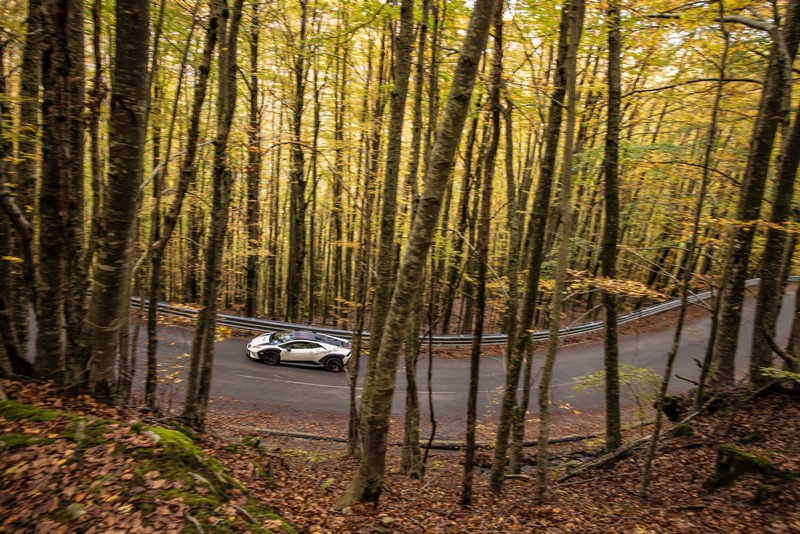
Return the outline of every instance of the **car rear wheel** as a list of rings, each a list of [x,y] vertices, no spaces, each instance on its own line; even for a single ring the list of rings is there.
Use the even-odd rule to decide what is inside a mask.
[[[335,356],[328,358],[325,362],[325,367],[327,371],[334,372],[341,372],[344,366],[341,358]]]
[[[265,351],[260,354],[261,361],[265,364],[270,365],[276,365],[280,362],[280,357],[278,353],[274,351]]]

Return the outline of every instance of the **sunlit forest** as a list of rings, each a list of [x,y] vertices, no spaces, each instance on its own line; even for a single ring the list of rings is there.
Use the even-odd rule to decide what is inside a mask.
[[[394,372],[400,355],[420,350],[415,340],[424,333],[474,335],[476,357],[484,333],[508,334],[509,386],[500,419],[510,419],[534,330],[551,331],[543,378],[555,357],[558,329],[603,320],[610,413],[618,412],[616,316],[669,299],[681,299],[676,350],[690,295],[713,290],[714,333],[700,384],[730,384],[746,280],[760,278],[751,380],[764,380],[760,370],[780,364],[797,373],[796,345],[777,347],[774,325],[787,277],[796,271],[797,199],[794,187],[800,155],[796,54],[800,36],[800,1],[699,2],[456,0],[231,0],[11,0],[0,6],[0,321],[2,374],[28,374],[83,388],[106,400],[123,398],[145,380],[145,403],[154,404],[157,327],[156,306],[143,306],[131,321],[130,297],[199,308],[184,417],[201,426],[205,416],[218,312],[354,331],[354,353],[363,350],[359,333],[370,332],[363,448],[380,456],[385,402],[393,392],[379,381],[382,367]],[[130,333],[136,327],[148,336],[146,374],[135,378]],[[377,499],[374,473],[361,472],[350,496]],[[510,429],[500,426],[497,453],[504,460]],[[620,445],[611,420],[609,449]]]

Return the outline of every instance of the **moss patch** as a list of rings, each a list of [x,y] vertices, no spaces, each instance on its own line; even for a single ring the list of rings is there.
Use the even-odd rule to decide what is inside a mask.
[[[25,420],[36,422],[47,422],[62,417],[68,417],[67,415],[54,411],[42,409],[31,405],[18,403],[13,401],[0,401],[0,416],[10,421]]]
[[[187,531],[202,530],[215,533],[244,532],[262,533],[271,531],[294,532],[293,528],[267,507],[250,498],[242,484],[227,472],[218,460],[206,454],[195,442],[191,432],[177,425],[172,428],[68,414],[11,401],[5,401],[0,404],[0,416],[5,419],[4,433],[0,435],[0,452],[8,452],[9,464],[0,461],[0,473],[4,473],[3,482],[9,492],[22,494],[42,477],[69,489],[56,495],[48,492],[38,494],[43,503],[32,504],[0,522],[0,531],[6,527],[23,531],[65,529],[72,531],[85,530],[87,517],[104,525],[102,517],[117,518],[121,531],[136,531],[147,529],[158,531],[180,527]],[[30,510],[39,510],[34,517]]]

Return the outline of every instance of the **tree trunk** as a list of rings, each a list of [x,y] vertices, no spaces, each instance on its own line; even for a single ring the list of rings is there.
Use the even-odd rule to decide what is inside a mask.
[[[64,317],[63,270],[62,266],[65,243],[64,218],[67,208],[61,194],[70,186],[69,174],[68,83],[69,71],[68,34],[66,26],[63,22],[68,17],[69,0],[47,0],[43,5],[44,44],[42,51],[42,83],[43,87],[42,116],[42,174],[38,194],[39,234],[48,238],[39,240],[38,261],[40,274],[37,292],[37,336],[34,369],[37,376],[63,384],[66,378],[65,348],[62,332]]]
[[[363,394],[361,426],[363,451],[357,474],[337,503],[339,509],[359,501],[370,500],[377,503],[383,488],[387,440],[399,347],[406,328],[414,296],[419,291],[421,278],[438,221],[440,208],[469,106],[476,74],[494,11],[494,0],[478,0],[475,5],[456,69],[445,113],[437,135],[425,181],[425,186],[409,238],[408,247],[401,263],[384,330],[381,350],[375,357],[379,361],[374,379],[366,381]]]
[[[27,24],[20,76],[19,134],[15,182],[18,207],[35,206],[35,191],[37,180],[37,162],[40,156],[40,149],[38,138],[41,131],[40,124],[40,100],[42,75],[43,25],[42,0],[28,0]],[[10,303],[22,354],[27,354],[31,306],[36,304],[36,285],[32,283],[34,268],[32,263],[12,270],[12,294]],[[22,255],[29,246],[18,236],[15,242],[15,249],[20,249]],[[33,218],[33,210],[26,208],[22,215],[30,222]]]
[[[538,399],[540,418],[537,451],[537,497],[542,500],[547,498],[549,470],[550,401],[550,387],[559,344],[559,333],[567,272],[569,265],[570,238],[572,231],[573,210],[572,205],[572,184],[574,137],[576,120],[577,76],[577,53],[582,31],[585,8],[584,0],[571,0],[567,14],[568,20],[567,32],[568,38],[565,60],[566,80],[566,106],[567,116],[559,201],[561,220],[558,242],[557,261],[553,293],[550,305],[549,330],[547,350],[539,384]]]
[[[218,35],[221,14],[217,4],[212,4],[202,56],[195,85],[185,151],[181,161],[179,176],[175,197],[161,223],[161,227],[150,250],[151,258],[150,284],[148,289],[149,301],[147,324],[148,331],[147,356],[147,367],[145,383],[145,403],[152,408],[156,408],[157,370],[157,304],[160,298],[162,283],[161,276],[165,252],[173,234],[182,210],[183,203],[190,187],[194,183],[196,176],[195,160],[197,154],[201,114],[207,91],[209,77]],[[189,44],[187,40],[187,52]]]
[[[103,208],[102,231],[98,239],[91,300],[85,325],[91,352],[89,387],[94,396],[109,401],[115,394],[117,349],[121,316],[128,313],[128,303],[123,300],[128,293],[123,286],[130,281],[127,273],[137,207],[137,199],[142,178],[148,96],[147,64],[149,47],[149,0],[120,0],[116,7],[116,51],[109,123],[109,162],[108,189]]]
[[[766,337],[775,338],[777,319],[784,291],[785,281],[784,258],[789,239],[785,226],[790,220],[795,181],[797,177],[800,160],[800,107],[795,116],[789,137],[785,140],[779,164],[777,186],[774,193],[770,223],[768,228],[760,275],[760,281],[754,326],[750,365],[750,381],[756,387],[764,385],[769,379],[763,375],[761,370],[772,366],[772,350]]]
[[[395,59],[393,70],[393,85],[390,104],[390,119],[386,149],[386,164],[381,197],[382,202],[380,230],[376,268],[375,296],[372,308],[370,350],[374,355],[380,351],[382,332],[391,296],[396,267],[395,254],[395,233],[397,209],[397,199],[402,147],[402,133],[411,67],[411,58],[413,46],[413,0],[401,0],[399,27],[398,35],[393,35],[393,48]],[[374,359],[370,359],[367,374],[374,373]]]
[[[609,53],[608,68],[608,103],[604,169],[605,181],[604,190],[605,219],[601,247],[602,276],[610,280],[616,279],[617,247],[619,236],[619,141],[621,92],[621,62],[622,44],[620,14],[620,8],[617,0],[612,0],[607,11],[607,24]],[[612,291],[604,290],[601,295],[605,312],[604,361],[605,375],[606,429],[606,450],[613,451],[622,445],[621,425],[619,366],[619,354],[617,334],[617,297]]]
[[[718,137],[718,120],[726,75],[730,41],[730,37],[724,21],[724,5],[719,3],[720,32],[724,39],[724,47],[719,63],[719,81],[717,85],[704,156],[702,179],[693,216],[692,234],[688,245],[687,256],[687,266],[691,265],[697,250],[703,207],[710,182],[711,160]],[[663,422],[664,405],[675,359],[679,350],[682,333],[688,306],[688,299],[691,281],[694,274],[690,267],[683,271],[680,299],[681,305],[677,320],[676,328],[656,402],[656,418],[650,441],[640,486],[640,498],[647,499],[651,478],[651,468]]]
[[[223,2],[220,31],[219,66],[219,81],[217,99],[217,130],[214,142],[214,154],[213,177],[214,191],[209,238],[205,252],[204,285],[201,306],[192,345],[192,351],[187,391],[182,417],[195,427],[203,427],[208,406],[213,364],[213,347],[216,334],[216,321],[217,303],[222,275],[223,254],[225,246],[233,178],[228,159],[228,141],[237,98],[236,84],[238,35],[244,0],[236,0],[231,10]]]
[[[417,292],[417,302],[412,304],[412,312],[406,338],[404,342],[405,362],[405,374],[407,386],[406,391],[403,444],[399,471],[413,479],[422,479],[423,469],[420,447],[420,407],[417,380],[417,370],[421,344],[420,331],[422,307],[422,294]]]
[[[498,0],[495,7],[494,18],[494,40],[491,84],[488,105],[491,116],[491,141],[484,156],[485,164],[485,173],[482,180],[480,214],[479,218],[475,258],[477,262],[476,297],[475,320],[472,335],[470,362],[470,379],[467,411],[466,444],[461,498],[460,502],[462,506],[472,506],[477,414],[477,405],[481,350],[487,299],[487,278],[489,258],[489,247],[491,235],[492,196],[497,154],[501,135],[501,103],[503,44],[502,35],[504,4],[503,0]]]
[[[515,413],[524,419],[527,406],[516,407],[518,387],[524,356],[530,351],[528,357],[532,358],[532,336],[521,334],[532,329],[535,309],[538,297],[538,284],[545,253],[545,241],[557,151],[563,112],[563,105],[566,92],[566,67],[565,62],[568,40],[568,9],[562,9],[555,79],[545,134],[545,147],[540,167],[539,180],[523,249],[531,254],[527,263],[528,273],[523,304],[515,331],[520,333],[508,348],[506,378],[491,473],[491,489],[499,492],[505,475],[509,438]],[[525,387],[530,382],[526,378]]]
[[[253,2],[250,38],[250,62],[251,71],[249,81],[249,111],[247,185],[247,206],[246,213],[247,235],[246,292],[245,313],[246,317],[255,317],[258,307],[257,300],[259,292],[258,273],[260,263],[258,251],[262,245],[261,216],[259,192],[262,162],[260,89],[258,60],[259,54],[259,2]]]
[[[292,106],[292,137],[290,183],[290,209],[288,266],[286,286],[286,321],[296,322],[300,314],[299,304],[303,301],[303,269],[305,264],[306,242],[305,214],[306,210],[306,196],[305,155],[302,143],[302,124],[308,68],[306,64],[307,48],[308,0],[298,0],[301,10],[300,31],[297,37],[297,51],[293,70],[294,84],[294,96]]]
[[[64,260],[65,294],[64,307],[66,334],[66,368],[68,381],[72,384],[85,384],[87,379],[86,372],[89,363],[87,351],[81,350],[83,322],[87,306],[88,271],[83,269],[88,265],[83,261],[84,249],[84,210],[85,198],[84,188],[85,85],[84,0],[69,0],[67,21],[69,66],[67,91],[68,107],[69,182],[62,194],[62,199],[66,199],[64,219]]]
[[[9,303],[13,301],[12,290],[12,276],[11,269],[13,257],[10,221],[3,215],[0,219],[0,377],[9,377],[15,374],[13,361],[22,362],[24,359]],[[13,147],[11,142],[10,117],[8,106],[6,77],[5,70],[5,43],[0,43],[0,186],[3,191],[9,190],[7,184],[10,180],[11,169],[11,160],[13,156]]]
[[[735,377],[735,362],[748,267],[756,228],[754,223],[759,217],[776,131],[783,117],[782,109],[787,87],[790,83],[789,76],[800,38],[800,0],[789,0],[783,26],[775,30],[759,111],[754,128],[736,216],[738,223],[732,231],[725,276],[726,280],[721,296],[719,327],[712,353],[712,383],[723,386],[732,384]]]

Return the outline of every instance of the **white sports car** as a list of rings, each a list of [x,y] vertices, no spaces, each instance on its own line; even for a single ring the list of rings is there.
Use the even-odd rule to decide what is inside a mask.
[[[282,362],[289,363],[308,364],[319,367],[323,367],[332,372],[341,372],[349,361],[351,357],[351,345],[349,341],[331,336],[310,331],[281,331],[272,333],[265,333],[253,339],[247,346],[246,352],[249,358],[260,361],[268,365],[276,365]]]

